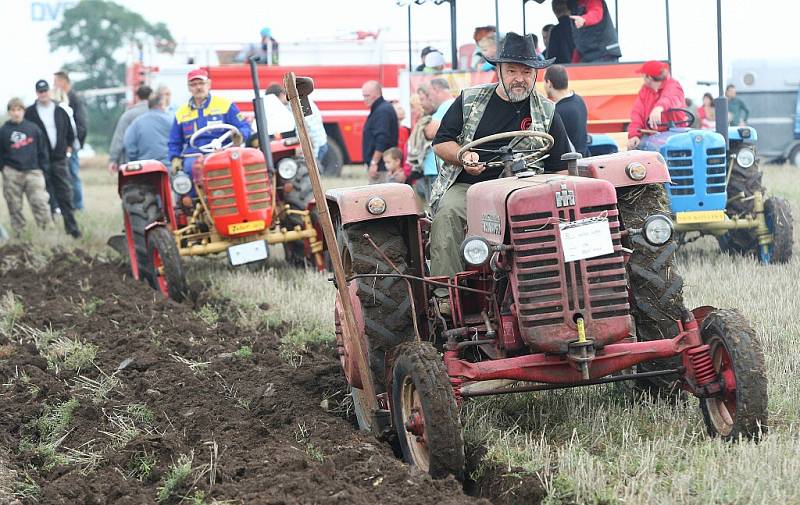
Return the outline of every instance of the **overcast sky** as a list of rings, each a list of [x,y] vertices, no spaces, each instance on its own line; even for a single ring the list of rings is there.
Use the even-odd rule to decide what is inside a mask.
[[[122,4],[153,21],[166,22],[177,42],[192,44],[238,44],[257,40],[259,29],[270,26],[276,39],[287,45],[293,42],[344,37],[355,31],[381,31],[381,39],[401,50],[407,39],[407,10],[392,0],[240,0],[225,3],[176,0],[118,0]],[[46,39],[47,32],[57,24],[60,12],[69,1],[45,0],[0,0],[3,41],[0,50],[4,69],[0,81],[0,102],[5,103],[9,96],[18,95],[29,101],[34,98],[33,85],[37,78],[50,78],[53,71],[75,56],[62,51],[51,52]],[[722,0],[724,52],[725,63],[741,58],[794,59],[799,62],[797,21],[800,17],[800,3],[795,0]],[[716,80],[715,0],[670,0],[670,10],[674,75],[683,82],[689,96],[699,97],[703,90],[694,83],[699,80]],[[618,0],[620,40],[624,60],[665,59],[667,55],[664,0]],[[449,58],[449,4],[438,6],[431,4],[412,7],[413,38],[418,42],[437,41]],[[470,42],[474,26],[495,23],[495,0],[457,0],[458,44]],[[500,29],[522,31],[522,0],[498,0]],[[529,1],[526,11],[528,31],[540,32],[542,25],[554,21],[548,0],[542,5]],[[392,58],[405,62],[402,52],[397,51]],[[607,0],[613,18],[615,1]]]

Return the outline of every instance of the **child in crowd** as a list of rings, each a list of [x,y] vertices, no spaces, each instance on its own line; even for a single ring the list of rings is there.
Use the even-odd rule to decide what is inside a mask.
[[[402,164],[403,155],[399,148],[395,147],[392,147],[383,152],[383,160],[386,167],[388,177],[387,178],[387,182],[406,183],[406,174]]]
[[[24,103],[18,98],[12,98],[8,103],[8,111],[10,118],[0,129],[0,166],[3,178],[3,192],[9,211],[13,233],[18,236],[25,226],[26,222],[23,212],[23,195],[27,198],[37,224],[41,228],[46,228],[51,222],[50,208],[48,202],[49,196],[46,190],[44,173],[49,169],[49,147],[47,139],[39,127],[31,121],[24,119],[25,110]]]

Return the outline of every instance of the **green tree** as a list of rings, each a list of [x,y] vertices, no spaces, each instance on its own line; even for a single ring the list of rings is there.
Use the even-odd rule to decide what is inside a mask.
[[[175,41],[164,23],[149,23],[139,14],[111,1],[99,0],[82,0],[65,11],[61,23],[49,32],[48,39],[52,50],[67,49],[79,54],[79,58],[67,64],[64,68],[80,79],[74,79],[76,90],[104,89],[124,86],[126,82],[125,49],[139,51],[152,47],[161,52],[170,52],[174,49]],[[123,109],[122,94],[114,95],[104,95],[86,98],[89,126],[88,142],[100,149],[107,149],[117,120]]]

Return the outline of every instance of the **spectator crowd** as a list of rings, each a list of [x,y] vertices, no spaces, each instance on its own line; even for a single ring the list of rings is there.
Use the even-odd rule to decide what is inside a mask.
[[[50,83],[43,78],[35,83],[36,101],[26,106],[18,97],[7,101],[8,120],[0,129],[0,165],[3,181],[3,193],[10,215],[12,233],[19,236],[26,224],[22,203],[26,198],[38,227],[47,228],[61,218],[65,231],[75,239],[82,235],[75,215],[85,207],[80,174],[80,150],[84,146],[89,125],[85,105],[73,88],[68,73],[58,70]],[[384,98],[381,83],[372,80],[363,84],[361,92],[368,113],[362,132],[362,154],[369,183],[395,182],[413,185],[422,203],[430,202],[435,183],[445,163],[435,152],[436,137],[442,135],[443,123],[454,103],[461,104],[459,90],[452,89],[444,53],[429,45],[421,51],[419,64],[414,70],[424,77],[412,89],[408,124],[404,107],[397,101]],[[163,85],[154,90],[145,84],[136,90],[133,104],[118,119],[110,143],[108,169],[113,172],[130,160],[152,159],[190,174],[192,161],[183,155],[197,151],[188,145],[192,133],[206,126],[222,123],[236,126],[243,135],[235,143],[251,142],[251,127],[231,100],[211,94],[211,81],[205,69],[195,69],[186,76],[191,99],[175,108],[171,104],[171,91]],[[543,89],[565,131],[569,149],[586,156],[590,155],[587,128],[588,109],[585,100],[570,88],[567,63],[617,62],[622,54],[605,0],[552,0],[553,23],[545,24],[540,35],[545,47],[540,50],[536,34],[523,37],[532,57],[528,67],[547,70],[543,73]],[[644,135],[686,118],[671,109],[691,107],[680,84],[670,74],[668,65],[662,62],[649,60],[638,69],[644,80],[630,114],[627,148],[636,149]],[[499,52],[506,42],[492,25],[475,27],[472,41],[456,67],[482,72],[498,72]],[[244,47],[235,60],[243,62],[255,57],[263,64],[278,64],[278,45],[267,26],[261,30],[261,42]],[[317,159],[323,160],[330,148],[319,108],[311,101],[312,114],[305,119]],[[730,125],[742,126],[747,122],[750,111],[731,84],[726,88]],[[693,108],[696,128],[715,129],[716,121],[713,96],[706,92],[699,107]],[[265,91],[288,108],[285,89],[273,83]],[[0,228],[0,240],[6,232]]]

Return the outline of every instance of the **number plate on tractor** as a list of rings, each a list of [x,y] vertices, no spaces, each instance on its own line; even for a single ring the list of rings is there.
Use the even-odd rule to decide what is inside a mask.
[[[254,231],[264,230],[265,226],[265,222],[262,220],[258,220],[249,222],[239,223],[229,225],[228,230],[228,234],[239,234]]]
[[[676,222],[679,224],[688,224],[703,223],[724,221],[726,217],[724,210],[711,210],[709,211],[702,211],[680,212],[676,213]]]
[[[268,250],[266,242],[267,241],[261,240],[228,247],[228,253],[231,265],[236,266],[256,261],[264,260],[268,258]]]
[[[614,251],[609,224],[607,219],[590,218],[567,223],[560,223],[559,227],[565,263],[610,254]]]

